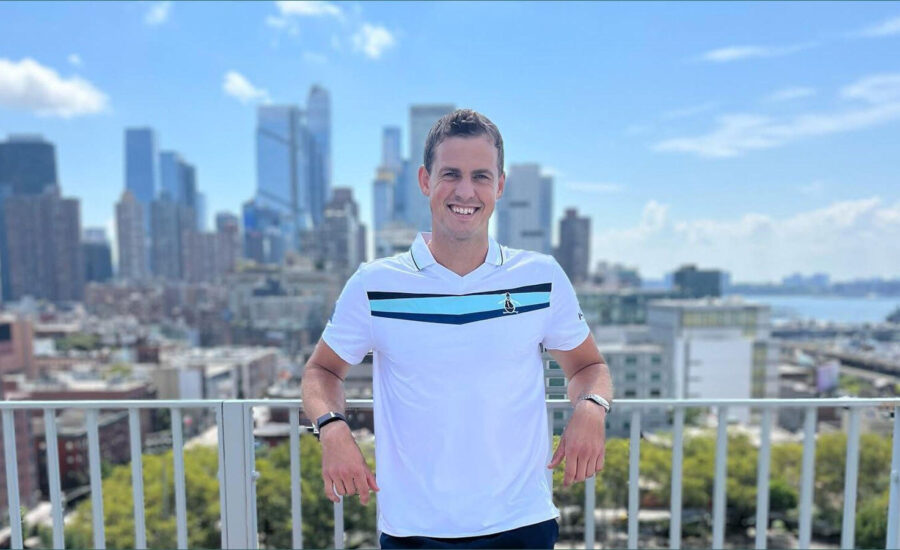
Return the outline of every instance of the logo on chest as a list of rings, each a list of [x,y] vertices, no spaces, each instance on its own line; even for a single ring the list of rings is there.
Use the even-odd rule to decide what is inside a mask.
[[[520,302],[516,301],[511,298],[510,292],[505,292],[505,299],[498,303],[503,304],[503,314],[514,314],[518,313],[516,307],[520,305]]]

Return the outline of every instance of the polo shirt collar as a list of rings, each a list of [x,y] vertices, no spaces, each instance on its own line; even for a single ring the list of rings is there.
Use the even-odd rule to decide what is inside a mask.
[[[432,232],[419,232],[410,248],[410,254],[417,269],[420,271],[436,262],[427,244],[431,240]],[[494,239],[489,236],[489,246],[486,257],[485,262],[492,265],[499,266],[503,264],[505,260],[502,248]]]

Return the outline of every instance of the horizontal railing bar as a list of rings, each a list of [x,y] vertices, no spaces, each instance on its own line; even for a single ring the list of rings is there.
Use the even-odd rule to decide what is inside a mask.
[[[614,409],[651,408],[665,408],[716,407],[720,406],[760,408],[813,407],[818,408],[845,407],[849,408],[882,406],[887,407],[900,407],[900,398],[856,398],[752,399],[623,399],[614,401]],[[0,410],[41,409],[61,409],[65,408],[88,409],[171,408],[210,408],[217,407],[224,403],[237,402],[253,407],[261,406],[290,408],[303,406],[301,399],[262,399],[236,400],[108,400],[72,401],[0,401]],[[347,407],[366,410],[373,407],[373,399],[347,399]],[[552,409],[571,406],[571,401],[564,399],[548,399],[545,404]]]

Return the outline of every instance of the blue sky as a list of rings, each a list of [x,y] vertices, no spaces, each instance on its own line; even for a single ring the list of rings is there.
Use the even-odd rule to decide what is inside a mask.
[[[311,84],[320,83],[332,92],[334,185],[353,187],[367,223],[371,217],[371,182],[379,159],[381,127],[390,124],[406,128],[410,103],[449,102],[483,111],[500,127],[505,139],[507,163],[537,162],[556,176],[555,211],[574,205],[593,218],[593,261],[606,260],[638,266],[646,277],[657,277],[686,261],[730,270],[735,280],[775,280],[788,273],[826,271],[840,279],[869,276],[900,277],[900,178],[896,159],[900,151],[900,3],[274,3],[18,3],[0,2],[0,135],[38,132],[56,144],[63,194],[81,198],[83,225],[112,227],[113,207],[123,187],[123,128],[152,125],[163,149],[175,149],[197,166],[199,187],[208,195],[208,212],[236,211],[255,192],[254,107],[261,101],[303,104]]]

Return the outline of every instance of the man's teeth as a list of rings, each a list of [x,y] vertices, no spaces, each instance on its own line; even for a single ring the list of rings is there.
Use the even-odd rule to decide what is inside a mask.
[[[469,215],[474,213],[475,209],[475,208],[472,207],[468,208],[464,208],[453,206],[451,208],[454,213],[463,214]]]

